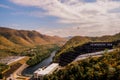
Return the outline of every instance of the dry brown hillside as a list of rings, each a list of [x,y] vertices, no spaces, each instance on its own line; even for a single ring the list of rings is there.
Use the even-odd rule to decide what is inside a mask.
[[[61,44],[65,43],[66,40],[63,38],[55,36],[52,36],[44,35],[38,32],[33,30],[34,31],[22,30],[17,30],[8,28],[0,27],[0,46],[16,46],[14,45],[27,46],[39,45],[50,44]]]

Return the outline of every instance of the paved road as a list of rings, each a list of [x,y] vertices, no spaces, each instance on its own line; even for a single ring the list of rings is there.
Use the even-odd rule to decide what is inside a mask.
[[[23,59],[24,58],[26,57],[24,56],[20,57],[14,59],[12,59],[6,64],[8,65],[12,63],[16,62]]]
[[[93,57],[98,56],[102,56],[103,55],[105,51],[101,51],[99,52],[89,53],[81,55],[78,56],[74,61],[82,60],[83,59],[87,58],[91,56]],[[115,49],[110,49],[112,50],[108,50],[107,52],[111,52]]]
[[[21,75],[21,72],[27,67],[29,66],[25,64],[24,64],[19,68],[14,72],[14,73],[10,75],[11,76],[6,79],[8,80],[12,79],[13,80],[17,80],[18,76],[20,78],[25,78],[23,79],[29,80],[30,77],[26,77]]]

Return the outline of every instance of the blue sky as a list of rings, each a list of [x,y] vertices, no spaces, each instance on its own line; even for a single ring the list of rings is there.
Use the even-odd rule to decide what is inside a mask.
[[[55,35],[64,37],[69,36],[75,36],[79,35],[86,36],[99,36],[103,35],[114,34],[120,32],[120,0],[0,0],[0,26],[4,27],[8,27],[18,29],[32,30],[36,30],[40,32],[41,33],[54,36]]]
[[[36,11],[43,12],[45,11],[39,8],[33,7],[22,6],[15,4],[14,4],[8,0],[0,0],[0,4],[3,5],[4,5],[4,7],[0,7],[0,24],[1,26],[10,27],[18,29],[36,29],[40,27],[40,26],[45,27],[51,27],[49,26],[50,24],[52,28],[52,26],[54,27],[57,25],[53,23],[55,22],[53,21],[57,20],[57,18],[53,16],[49,16],[41,17],[36,16],[33,14],[32,16],[32,12],[38,12]]]

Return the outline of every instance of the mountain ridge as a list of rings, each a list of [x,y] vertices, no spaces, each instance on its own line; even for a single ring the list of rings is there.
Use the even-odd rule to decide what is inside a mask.
[[[99,37],[95,37],[81,36],[75,36],[66,42],[64,46],[63,44],[63,47],[59,50],[54,58],[55,63],[57,61],[59,61],[59,58],[61,54],[70,53],[72,52],[70,51],[74,51],[74,49],[78,46],[80,46],[88,42],[110,42],[118,40],[120,40],[120,33],[116,33],[118,34],[111,35],[107,35]]]
[[[0,46],[16,46],[14,45],[19,46],[31,46],[38,45],[53,44],[63,44],[66,40],[63,38],[54,36],[50,36],[42,34],[34,30],[31,31],[27,30],[18,30],[4,27],[0,27]],[[3,44],[6,43],[6,45]]]

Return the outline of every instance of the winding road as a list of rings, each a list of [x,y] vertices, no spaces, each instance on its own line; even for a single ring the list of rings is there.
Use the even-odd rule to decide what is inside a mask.
[[[73,62],[87,58],[92,56],[93,57],[98,56],[98,57],[103,55],[105,52],[106,51],[100,51],[98,52],[90,53],[79,55]],[[110,49],[112,50],[108,50],[107,52],[111,52],[115,49]]]

